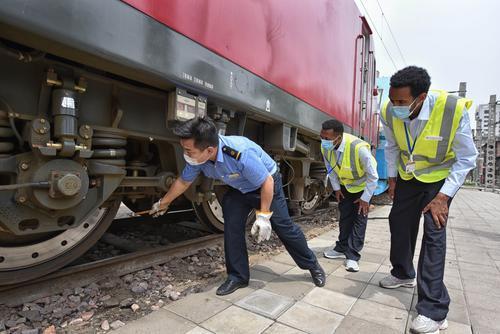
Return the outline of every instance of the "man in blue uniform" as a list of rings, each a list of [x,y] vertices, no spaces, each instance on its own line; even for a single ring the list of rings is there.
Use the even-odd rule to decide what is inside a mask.
[[[226,265],[228,278],[217,290],[217,295],[227,295],[249,284],[249,267],[245,236],[245,223],[251,210],[256,209],[256,218],[251,230],[252,235],[257,234],[258,243],[271,237],[271,230],[275,231],[289,253],[300,268],[309,270],[315,286],[324,286],[326,280],[325,273],[319,264],[314,253],[309,248],[304,235],[298,226],[290,218],[282,186],[281,176],[274,160],[257,144],[242,136],[226,136],[218,135],[214,123],[207,118],[196,118],[182,124],[173,131],[179,138],[184,151],[184,157],[187,163],[180,178],[177,179],[164,197],[154,205],[149,214],[156,217],[165,213],[172,201],[186,191],[191,184],[201,172],[208,177],[220,180],[230,186],[222,201],[224,220],[224,241]]]

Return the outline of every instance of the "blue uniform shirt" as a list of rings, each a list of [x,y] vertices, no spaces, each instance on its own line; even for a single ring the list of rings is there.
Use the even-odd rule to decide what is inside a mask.
[[[193,182],[201,171],[207,177],[220,180],[226,184],[244,193],[250,192],[260,188],[268,176],[274,174],[277,170],[276,162],[257,144],[245,137],[241,136],[224,136],[220,135],[216,162],[210,160],[200,165],[191,165],[187,163],[181,175],[182,179],[187,182]],[[223,146],[227,146],[235,150],[240,152],[240,159],[238,160],[222,152]]]

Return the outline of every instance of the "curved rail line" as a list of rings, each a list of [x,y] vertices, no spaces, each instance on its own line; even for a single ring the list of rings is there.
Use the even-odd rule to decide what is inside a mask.
[[[20,284],[4,286],[0,286],[0,304],[4,304],[8,306],[14,306],[33,301],[48,296],[60,293],[65,289],[69,289],[84,286],[102,280],[105,276],[116,277],[141,270],[155,265],[167,262],[173,258],[184,257],[192,255],[204,248],[220,244],[223,242],[223,234],[215,234],[176,243],[172,245],[139,251],[79,265],[68,267],[31,281],[24,282]]]
[[[192,255],[204,248],[223,244],[223,234],[213,234],[184,241],[167,246],[151,248],[78,265],[69,266],[48,275],[32,280],[13,285],[0,286],[0,303],[11,307],[34,301],[38,299],[60,293],[64,290],[88,285],[101,280],[105,277],[118,277],[160,264],[165,263],[174,258],[181,258]],[[311,219],[311,215],[304,215],[291,217],[296,223]],[[314,212],[315,216],[323,213],[330,209],[319,209]]]

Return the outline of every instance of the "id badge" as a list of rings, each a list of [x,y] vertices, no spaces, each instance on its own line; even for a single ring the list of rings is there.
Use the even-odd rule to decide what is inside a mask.
[[[406,171],[406,173],[413,173],[415,171],[416,167],[416,163],[413,161],[408,161],[405,167]]]

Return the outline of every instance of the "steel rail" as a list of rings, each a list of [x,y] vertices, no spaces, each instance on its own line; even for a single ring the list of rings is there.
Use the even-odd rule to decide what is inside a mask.
[[[215,234],[176,243],[172,245],[144,250],[83,264],[67,267],[45,276],[29,281],[14,285],[0,286],[0,305],[4,304],[11,307],[34,301],[38,299],[56,294],[61,293],[66,289],[72,289],[88,285],[96,282],[108,277],[117,277],[121,276],[160,264],[165,263],[174,258],[181,258],[192,255],[204,248],[217,245],[223,242],[223,234]]]

